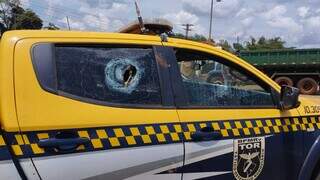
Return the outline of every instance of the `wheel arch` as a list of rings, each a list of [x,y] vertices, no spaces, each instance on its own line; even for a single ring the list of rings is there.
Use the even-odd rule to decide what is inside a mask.
[[[317,163],[318,165],[320,162],[320,137],[319,135],[314,143],[311,148],[307,155],[299,173],[299,180],[308,180],[312,178],[313,174],[317,167]]]

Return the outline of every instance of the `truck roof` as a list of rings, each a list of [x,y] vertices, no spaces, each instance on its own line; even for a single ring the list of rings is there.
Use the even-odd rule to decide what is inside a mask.
[[[239,53],[240,57],[244,59],[248,62],[256,66],[287,66],[285,67],[294,66],[294,67],[301,66],[315,66],[319,67],[320,65],[320,49],[287,49],[283,50],[279,50],[259,51],[243,51]]]
[[[2,36],[2,40],[0,44],[4,44],[13,43],[17,42],[18,40],[32,38],[75,38],[84,39],[88,38],[95,39],[113,39],[116,41],[122,41],[129,44],[131,43],[135,43],[139,44],[138,41],[144,41],[141,44],[148,42],[151,44],[162,45],[161,39],[159,35],[147,35],[124,33],[97,32],[73,31],[49,30],[14,30],[10,31],[6,31]],[[171,46],[174,46],[182,48],[186,48],[191,46],[196,47],[213,50],[223,54],[234,55],[221,49],[221,48],[205,43],[198,42],[189,40],[174,38],[168,38],[168,42],[169,42]]]
[[[3,34],[2,39],[0,45],[0,57],[8,55],[12,56],[14,49],[16,43],[21,40],[26,39],[40,39],[34,42],[45,42],[50,41],[50,38],[53,38],[52,42],[72,42],[79,43],[81,42],[86,43],[91,42],[93,43],[98,42],[103,43],[107,38],[110,43],[137,44],[145,45],[144,44],[163,46],[168,46],[180,48],[191,49],[209,53],[213,53],[213,52],[217,55],[232,61],[245,68],[249,71],[255,73],[262,78],[263,78],[275,87],[279,89],[278,85],[265,75],[259,71],[247,62],[232,54],[217,47],[207,44],[188,40],[172,38],[167,38],[168,41],[162,42],[160,36],[156,35],[145,35],[137,34],[117,33],[95,32],[73,31],[49,30],[16,30],[12,31],[8,31]],[[4,64],[1,68],[5,69]],[[70,41],[66,40],[66,39],[70,38]],[[5,64],[7,62],[1,61]]]
[[[113,39],[138,40],[162,42],[160,36],[156,35],[145,35],[137,34],[121,33],[99,32],[72,31],[52,30],[14,30],[10,31],[6,31],[2,36],[2,40],[7,42],[10,38],[10,41],[28,38],[82,38],[105,39]],[[214,49],[217,51],[224,51],[214,46],[194,41],[174,38],[168,38],[168,41],[177,44],[182,45],[180,44],[199,46],[205,46],[205,48]],[[226,53],[225,50],[224,53]]]
[[[264,50],[258,50],[246,51],[248,50],[239,52],[242,53],[261,53],[276,52],[300,52],[304,51],[302,52],[307,51],[320,51],[320,48],[313,48],[301,49],[289,48],[287,49],[280,49]]]

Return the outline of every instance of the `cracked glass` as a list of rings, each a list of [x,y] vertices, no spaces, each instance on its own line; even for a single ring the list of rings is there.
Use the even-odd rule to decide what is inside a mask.
[[[87,98],[93,100],[120,104],[161,105],[161,95],[156,62],[152,48],[120,48],[80,46],[79,47],[65,46],[57,46],[55,51],[56,57],[57,76],[58,84],[58,90],[75,96]]]
[[[264,88],[254,81],[252,77],[246,75],[234,68],[215,61],[215,58],[209,55],[202,56],[197,54],[193,57],[192,53],[184,54],[178,51],[177,57],[184,88],[187,94],[188,102],[190,106],[217,107],[249,107],[270,106],[274,106],[272,97],[270,91]]]

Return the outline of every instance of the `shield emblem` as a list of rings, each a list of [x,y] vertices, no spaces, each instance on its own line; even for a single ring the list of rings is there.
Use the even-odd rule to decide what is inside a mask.
[[[238,180],[252,180],[257,178],[263,169],[265,156],[265,138],[263,137],[257,137],[253,138],[241,139],[234,140],[234,150],[233,167],[233,171],[234,177]]]

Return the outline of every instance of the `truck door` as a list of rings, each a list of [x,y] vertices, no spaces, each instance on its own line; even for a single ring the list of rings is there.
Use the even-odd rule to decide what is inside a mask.
[[[302,162],[302,132],[306,128],[296,109],[281,111],[275,107],[273,98],[272,87],[265,82],[255,74],[229,59],[234,57],[227,55],[223,56],[195,50],[175,48],[177,63],[176,72],[172,75],[181,78],[173,83],[177,97],[178,114],[181,121],[185,139],[185,164],[177,171],[183,173],[183,179],[257,179],[296,179]],[[222,75],[218,73],[212,73],[217,62],[223,65]],[[218,76],[220,82],[215,84],[214,78],[209,76]]]
[[[45,44],[38,39],[28,39],[21,41],[17,44],[15,58],[15,75],[17,107],[19,124],[26,142],[22,149],[23,153],[32,158],[34,164],[43,179],[164,179],[181,179],[181,173],[176,173],[169,176],[160,172],[174,169],[183,165],[183,146],[182,139],[179,135],[181,127],[174,105],[170,87],[164,83],[169,82],[164,59],[159,59],[155,46],[158,42],[147,41],[150,45],[114,44],[116,37],[112,36],[112,44],[107,40],[88,39],[85,43],[76,43],[78,39],[61,39],[49,38]],[[134,40],[143,44],[142,40]],[[125,42],[123,38],[120,42]],[[98,40],[100,44],[95,44]]]

